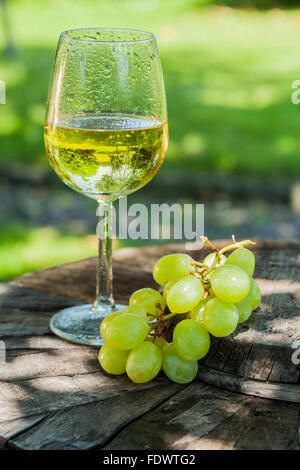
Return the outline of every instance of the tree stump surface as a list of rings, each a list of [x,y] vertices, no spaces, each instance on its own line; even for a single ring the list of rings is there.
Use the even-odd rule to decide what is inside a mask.
[[[211,351],[199,364],[199,375],[191,385],[179,385],[171,382],[162,374],[149,384],[135,385],[126,376],[112,377],[102,372],[97,359],[97,349],[63,341],[51,334],[48,325],[50,317],[59,309],[94,300],[96,259],[92,258],[24,275],[11,282],[0,284],[0,337],[6,347],[6,363],[0,363],[0,449],[190,449],[300,449],[300,368],[296,342],[300,340],[300,274],[300,243],[296,241],[266,241],[255,244],[256,265],[255,276],[264,296],[261,305],[248,322],[239,326],[236,332],[228,338],[213,339]],[[116,301],[126,303],[134,290],[145,286],[156,287],[152,277],[152,269],[155,262],[162,255],[175,252],[187,252],[197,259],[202,259],[209,250],[199,245],[172,245],[121,249],[114,253],[114,287]],[[216,246],[223,246],[225,241],[217,241]]]

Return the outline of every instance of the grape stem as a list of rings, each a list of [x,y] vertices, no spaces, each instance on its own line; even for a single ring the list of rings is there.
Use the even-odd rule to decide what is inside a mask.
[[[193,276],[199,279],[203,279],[203,273],[206,271],[202,270],[195,270],[195,273],[194,271]]]
[[[163,344],[168,345],[169,345],[168,341],[162,336],[157,336],[157,337]]]
[[[173,317],[180,314],[176,313],[170,313],[170,314],[163,316],[161,316],[155,320],[152,320],[148,322],[149,332],[150,332],[158,328],[160,325],[162,321],[168,320]]]
[[[152,319],[156,318],[156,316],[150,313],[145,314],[150,317],[152,317]]]
[[[201,236],[202,241],[214,251],[217,253],[220,251],[210,242],[206,236]]]
[[[255,245],[255,242],[252,241],[248,239],[247,240],[239,241],[241,242],[236,242],[227,246],[226,246],[219,251],[219,255],[220,254],[226,253],[225,252],[233,249],[238,248],[251,244]]]
[[[171,318],[177,315],[180,315],[177,313],[171,313],[162,317],[162,320],[166,320]]]
[[[150,332],[158,326],[160,321],[161,320],[158,319],[154,320],[148,321],[148,325],[149,329]]]
[[[193,260],[190,262],[190,263],[195,266],[198,267],[196,266],[200,266],[206,269],[209,267],[203,263]]]

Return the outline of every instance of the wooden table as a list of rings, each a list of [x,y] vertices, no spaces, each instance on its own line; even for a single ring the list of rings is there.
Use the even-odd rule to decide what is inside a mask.
[[[292,344],[300,338],[300,277],[299,273],[300,243],[291,241],[258,243],[255,248],[257,261],[256,276],[264,295],[261,309],[253,315],[247,325],[241,325],[236,333],[229,338],[214,341],[209,355],[200,362],[199,377],[190,385],[180,385],[170,382],[163,374],[150,383],[140,385],[132,384],[126,376],[110,377],[102,372],[97,360],[97,350],[63,341],[51,334],[48,325],[51,315],[61,308],[93,300],[95,285],[95,258],[84,260],[25,275],[11,282],[0,284],[0,335],[6,346],[7,361],[0,366],[0,448],[35,449],[291,449],[300,449],[300,394],[299,365],[291,363]],[[120,250],[114,254],[115,296],[120,303],[126,303],[131,291],[146,286],[155,286],[150,272],[155,260],[164,254],[184,250],[184,246],[167,246]],[[207,249],[190,252],[197,259],[202,258]]]

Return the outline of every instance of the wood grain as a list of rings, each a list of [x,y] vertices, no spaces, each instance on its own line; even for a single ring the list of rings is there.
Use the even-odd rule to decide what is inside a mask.
[[[165,380],[163,385],[158,382],[152,382],[149,388],[135,387],[134,392],[113,393],[102,400],[65,409],[52,414],[36,426],[10,442],[11,446],[21,449],[29,449],[33,450],[42,449],[89,449],[99,445],[103,446],[109,438],[129,423],[158,405],[177,391],[182,387],[175,384],[171,385]]]
[[[264,397],[269,399],[286,401],[294,403],[300,403],[300,395],[299,384],[271,382],[269,381],[263,382],[258,380],[248,379],[244,377],[239,377],[219,371],[214,370],[206,367],[201,364],[199,366],[198,378],[207,383],[212,384],[224,389],[256,396],[259,397]]]
[[[248,449],[252,450],[269,449],[300,449],[299,434],[299,406],[270,400],[264,400],[239,394],[235,394],[199,383],[193,383],[153,411],[147,414],[127,427],[107,444],[104,448],[108,450],[148,449],[161,450],[166,449],[179,450],[229,450]]]

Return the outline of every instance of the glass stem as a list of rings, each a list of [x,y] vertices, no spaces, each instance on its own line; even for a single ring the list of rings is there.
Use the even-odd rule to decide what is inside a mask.
[[[113,284],[112,261],[112,209],[113,207],[112,202],[99,202],[97,213],[99,217],[99,222],[97,226],[98,244],[97,278],[96,293],[96,300],[94,301],[93,308],[95,310],[103,309],[104,311],[109,306],[113,308],[115,304],[113,297]]]

